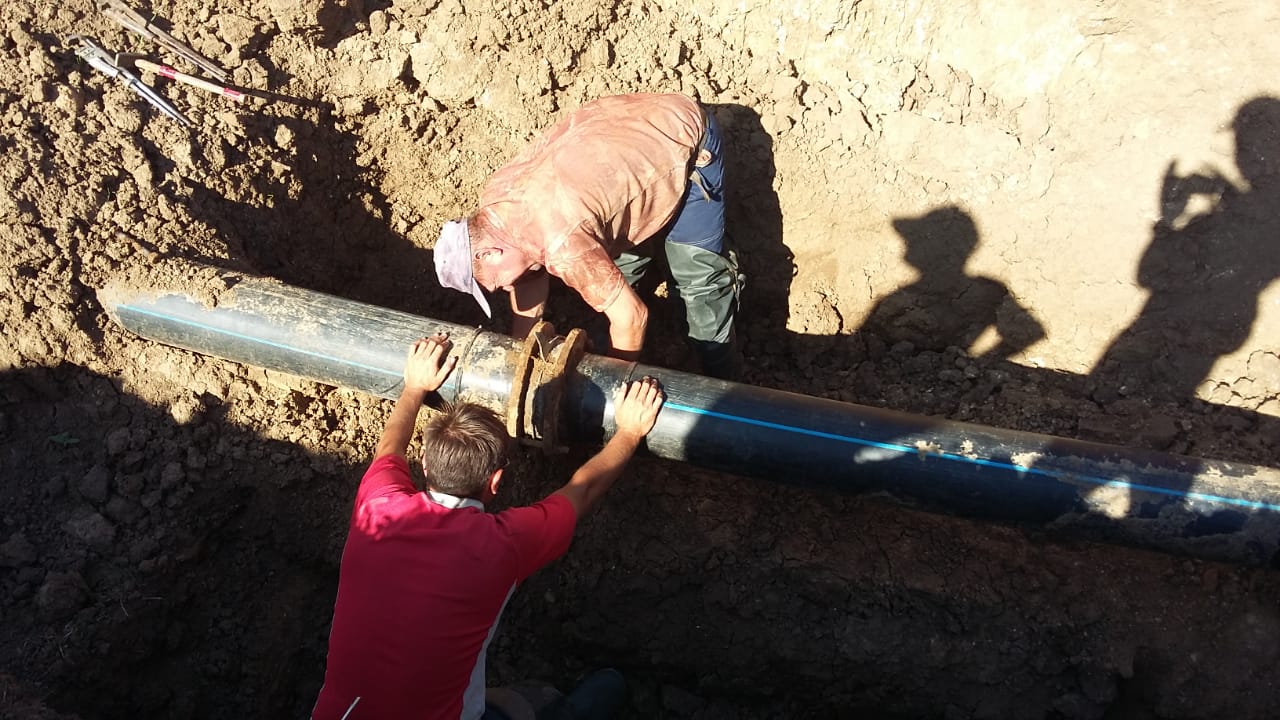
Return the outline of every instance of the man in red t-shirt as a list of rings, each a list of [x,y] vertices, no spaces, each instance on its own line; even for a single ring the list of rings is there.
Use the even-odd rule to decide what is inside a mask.
[[[356,720],[373,718],[474,720],[485,715],[485,652],[506,602],[520,582],[567,551],[578,518],[590,511],[617,478],[655,422],[664,398],[657,380],[647,377],[620,390],[615,412],[616,434],[561,488],[535,505],[486,514],[484,504],[495,497],[504,474],[511,442],[501,419],[488,408],[466,403],[448,406],[428,422],[422,438],[426,492],[415,489],[405,455],[425,395],[438,389],[457,363],[446,337],[419,340],[409,349],[403,387],[378,445],[374,459],[360,483],[342,559],[324,683],[312,715],[315,720]]]

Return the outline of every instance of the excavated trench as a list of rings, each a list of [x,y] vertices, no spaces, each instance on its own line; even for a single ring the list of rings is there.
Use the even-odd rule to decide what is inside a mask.
[[[1204,460],[1207,466],[1280,466],[1280,322],[1275,263],[1279,72],[1267,42],[1280,22],[1268,5],[1235,0],[1199,8],[1142,0],[1089,5],[1060,1],[883,5],[817,0],[792,6],[610,2],[155,1],[157,20],[229,71],[229,83],[255,93],[244,105],[143,75],[195,123],[185,130],[74,58],[71,33],[177,65],[181,60],[122,32],[85,0],[52,5],[13,3],[0,10],[0,178],[0,462],[0,717],[306,717],[319,686],[340,556],[355,486],[390,408],[383,399],[147,341],[115,325],[97,294],[110,284],[177,289],[205,302],[227,288],[189,268],[192,261],[415,315],[478,328],[479,312],[431,278],[431,247],[441,223],[470,209],[486,177],[557,114],[602,94],[659,90],[690,92],[712,108],[727,135],[731,232],[749,277],[740,326],[750,389]],[[490,653],[491,684],[541,679],[565,686],[595,666],[618,666],[632,683],[627,718],[1269,718],[1280,703],[1280,578],[1259,546],[1252,565],[1127,546],[1032,523],[959,517],[822,489],[825,467],[780,468],[764,481],[650,457],[637,460],[560,562],[533,577],[514,597]],[[563,454],[521,453],[501,505],[533,501],[565,481],[587,448]],[[645,291],[654,314],[644,364],[686,370],[678,302],[657,277]],[[1089,496],[1112,512],[1096,531],[1163,519],[1124,488]],[[563,331],[592,319],[573,294],[554,289],[549,319]],[[1241,529],[1231,515],[1178,526],[1202,546]]]

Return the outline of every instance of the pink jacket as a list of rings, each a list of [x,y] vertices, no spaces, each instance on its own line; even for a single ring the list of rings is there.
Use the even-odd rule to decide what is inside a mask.
[[[674,218],[680,208],[690,173],[690,160],[704,133],[703,111],[693,99],[680,94],[633,94],[602,98],[586,104],[563,118],[492,176],[481,195],[478,213],[486,216],[497,237],[527,254],[581,295],[597,312],[608,308],[626,283],[611,259],[655,235]]]

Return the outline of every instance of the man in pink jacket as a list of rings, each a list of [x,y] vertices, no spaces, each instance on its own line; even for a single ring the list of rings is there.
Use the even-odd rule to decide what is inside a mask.
[[[725,248],[722,144],[715,118],[691,98],[678,94],[634,94],[601,98],[571,112],[491,177],[472,216],[445,224],[434,250],[436,273],[442,285],[471,294],[489,315],[486,291],[508,290],[513,311],[512,334],[523,338],[543,314],[551,274],[562,280],[609,320],[609,355],[636,360],[642,347],[649,312],[631,285],[641,278],[657,247],[662,247],[676,287],[685,305],[690,339],[700,354],[706,375],[735,379],[739,369],[733,329],[739,281],[736,265]]]

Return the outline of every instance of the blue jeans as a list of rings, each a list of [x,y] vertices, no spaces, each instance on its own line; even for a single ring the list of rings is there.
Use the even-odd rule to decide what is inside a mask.
[[[701,148],[710,152],[712,159],[706,166],[693,168],[701,182],[689,181],[682,207],[667,235],[667,242],[688,245],[720,253],[723,249],[725,222],[724,183],[724,168],[720,130],[714,116],[704,110],[707,123]]]

